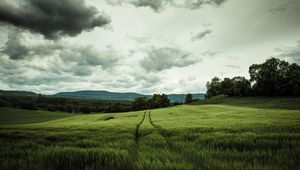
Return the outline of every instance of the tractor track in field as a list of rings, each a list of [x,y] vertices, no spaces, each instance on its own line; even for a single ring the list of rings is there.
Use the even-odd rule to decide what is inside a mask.
[[[199,165],[195,164],[195,161],[201,162],[203,161],[196,156],[192,156],[191,153],[186,150],[187,149],[180,146],[179,146],[169,138],[170,134],[170,132],[169,132],[158,125],[154,124],[151,117],[151,112],[150,110],[148,115],[149,117],[149,121],[150,123],[156,130],[165,140],[169,149],[174,152],[180,154],[185,161],[190,163],[194,165],[196,167]],[[190,157],[185,156],[187,155],[190,155]],[[194,159],[191,159],[192,158]]]
[[[165,140],[166,141],[168,146],[170,149],[174,149],[175,145],[176,146],[174,142],[173,142],[168,138],[166,134],[168,134],[168,133],[167,131],[163,129],[159,126],[153,123],[151,116],[151,112],[150,110],[148,115],[149,117],[149,121],[150,123],[156,130]]]
[[[166,141],[167,146],[170,151],[180,155],[182,159],[183,159],[196,167],[198,166],[196,162],[202,162],[203,160],[195,155],[191,155],[191,153],[185,148],[177,144],[169,138],[170,134],[171,133],[164,129],[160,126],[155,124],[152,120],[151,114],[151,110],[147,111],[145,111],[143,116],[140,122],[136,125],[135,132],[134,136],[135,140],[134,144],[130,146],[129,153],[131,155],[132,165],[132,169],[136,169],[136,162],[138,161],[139,157],[140,144],[139,143],[142,138],[143,137],[148,135],[156,131],[157,131],[160,136]],[[154,129],[152,132],[145,134],[141,135],[140,129],[141,125],[145,122],[146,116],[148,116],[149,122]]]
[[[135,133],[135,143],[138,144],[141,136],[140,131],[139,133],[140,127],[144,121],[147,113],[147,111],[145,111],[142,119],[136,126]]]
[[[148,111],[145,111],[142,119],[141,120],[136,126],[134,134],[134,141],[135,141],[133,145],[132,144],[129,150],[129,155],[131,155],[132,164],[132,168],[135,169],[135,162],[137,162],[139,155],[139,143],[141,136],[140,131],[140,127],[143,123],[145,119],[147,112]]]

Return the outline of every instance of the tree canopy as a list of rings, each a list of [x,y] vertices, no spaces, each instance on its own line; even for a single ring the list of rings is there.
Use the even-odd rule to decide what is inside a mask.
[[[254,64],[249,67],[250,80],[248,80],[244,77],[225,78],[222,80],[217,77],[215,77],[206,85],[207,89],[206,97],[210,97],[218,95],[237,96],[248,96],[252,95],[271,96],[300,96],[300,66],[295,63],[291,64],[285,61],[275,58],[271,58],[260,64]]]

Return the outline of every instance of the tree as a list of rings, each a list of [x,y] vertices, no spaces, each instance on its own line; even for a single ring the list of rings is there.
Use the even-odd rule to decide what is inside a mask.
[[[80,112],[85,113],[90,113],[90,108],[87,106],[82,106],[79,108]]]
[[[223,82],[222,80],[220,84],[221,88],[219,94],[221,94],[231,96],[235,96],[234,91],[234,83],[232,79],[228,78],[224,78]]]
[[[33,110],[37,110],[37,106],[35,102],[28,101],[24,101],[26,102],[21,103],[20,108],[22,109]]]
[[[287,84],[286,83],[288,75],[287,74],[289,70],[290,65],[288,62],[280,60],[276,58],[272,58],[265,60],[267,61],[261,64],[254,64],[249,67],[250,80],[253,84],[253,90],[256,95],[264,95],[268,96],[281,95],[286,95],[288,90]]]
[[[211,81],[212,82],[207,82],[206,87],[207,87],[207,91],[205,97],[207,98],[211,98],[209,97],[215,96],[221,94],[221,81],[218,77],[214,77]]]
[[[251,95],[251,85],[250,81],[245,78],[246,77],[242,77],[238,76],[240,77],[235,77],[231,79],[229,78],[224,78],[222,81],[218,78],[217,77],[213,78],[211,84],[209,81],[207,84],[207,90],[206,97],[208,98],[213,96],[222,95],[226,95],[231,97],[236,96],[247,96]]]
[[[168,107],[170,104],[170,100],[169,100],[167,95],[163,94],[162,95],[158,94],[154,94],[150,100],[149,98],[150,107],[153,108],[157,108]]]
[[[192,94],[187,94],[185,99],[185,103],[191,103],[193,101],[193,97]]]
[[[132,108],[134,110],[144,110],[149,108],[149,100],[145,97],[139,97],[141,98],[136,98],[133,103]]]
[[[237,76],[239,77],[235,77],[232,79],[233,85],[233,94],[231,95],[236,96],[247,96],[251,95],[251,84],[249,80],[248,80],[244,77],[243,77]]]
[[[286,86],[289,91],[288,92],[289,95],[296,96],[300,96],[300,66],[294,63],[290,65],[287,75],[287,79],[286,84],[287,84]]]
[[[168,99],[168,96],[164,94],[161,95],[162,100],[162,104],[161,102],[162,106],[163,107],[168,107],[170,104],[170,99]]]
[[[73,110],[72,105],[67,105],[66,107],[66,111],[69,113],[72,113]]]

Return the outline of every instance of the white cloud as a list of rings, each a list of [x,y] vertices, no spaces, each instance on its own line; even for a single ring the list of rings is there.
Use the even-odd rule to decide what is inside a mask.
[[[168,93],[205,91],[205,83],[215,76],[248,76],[248,67],[254,63],[260,63],[271,56],[285,55],[296,56],[298,47],[295,43],[299,40],[300,34],[299,14],[300,0],[289,0],[289,5],[285,6],[283,10],[272,11],[271,8],[278,8],[287,1],[283,0],[255,0],[251,1],[229,0],[217,7],[212,3],[198,8],[187,7],[185,3],[176,2],[176,6],[166,3],[157,11],[153,10],[154,4],[138,8],[134,5],[128,4],[113,6],[98,0],[87,0],[87,6],[95,6],[97,10],[105,13],[111,18],[110,29],[95,28],[88,32],[83,32],[75,37],[64,37],[59,41],[49,41],[40,36],[23,31],[24,37],[19,40],[11,38],[11,45],[6,43],[8,33],[11,28],[0,23],[0,47],[2,51],[0,55],[0,89],[9,89],[30,90],[49,93],[67,90],[100,89],[118,91],[129,91],[149,93],[160,92]],[[273,48],[285,46],[280,53],[276,52]],[[12,60],[8,58],[7,53],[15,59],[17,55],[21,60]],[[202,1],[190,1],[197,7]],[[194,38],[198,37],[197,41],[191,41],[191,31]],[[19,55],[17,49],[28,51]],[[8,44],[12,48],[5,48]],[[214,1],[217,5],[220,1]]]

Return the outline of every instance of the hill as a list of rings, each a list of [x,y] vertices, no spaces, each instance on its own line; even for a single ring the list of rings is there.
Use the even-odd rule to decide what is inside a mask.
[[[274,104],[286,107],[286,100],[290,102],[289,107],[296,105],[300,98],[259,98],[257,103],[255,98],[223,98],[203,102],[192,105],[182,105],[173,107],[134,112],[103,114],[77,115],[68,115],[63,112],[61,118],[57,115],[50,118],[52,112],[26,111],[15,109],[0,109],[0,169],[118,169],[128,169],[132,170],[145,169],[172,169],[176,170],[189,169],[225,170],[232,169],[299,169],[300,165],[300,110],[280,109]],[[272,103],[266,108],[259,106],[259,102],[266,103]],[[30,119],[37,123],[26,124]],[[25,116],[28,120],[22,121]],[[47,119],[41,119],[44,115]]]
[[[144,97],[150,98],[151,96],[152,95],[147,95],[136,93],[121,93],[117,92],[101,91],[97,91],[85,90],[85,91],[65,92],[61,92],[54,95],[54,96],[67,97],[73,97],[89,99],[109,100],[129,100],[131,101],[135,99],[135,98]],[[168,94],[168,98],[172,101],[170,102],[184,102],[186,94]],[[202,93],[196,93],[198,94],[193,94],[194,99],[202,99],[204,98],[204,94]]]
[[[231,97],[217,96],[211,98],[197,101],[193,103],[190,104],[193,105],[198,105],[217,104],[226,105],[242,107],[258,108],[263,109],[281,109],[296,110],[300,110],[300,98],[298,97]]]
[[[123,101],[127,100],[128,101],[132,101],[137,98],[142,97],[151,98],[151,95],[139,94],[141,93],[127,92],[123,93],[119,92],[113,92],[101,90],[102,91],[86,90],[82,90],[84,91],[64,92],[60,92],[52,95],[48,95],[48,96],[61,97],[67,97],[85,99],[106,100],[112,100]],[[38,94],[34,92],[24,91],[12,91],[0,90],[0,96],[37,96]],[[183,103],[185,100],[186,94],[168,94],[168,98],[169,98],[171,102],[179,102]],[[204,93],[197,93],[193,94],[193,99],[204,99]]]
[[[62,92],[54,94],[54,96],[67,97],[72,97],[89,99],[93,99],[108,100],[134,100],[135,98],[144,97],[149,97],[149,96],[136,93],[123,93],[104,91],[100,91],[84,90],[84,91],[66,92]]]
[[[0,90],[0,96],[37,96],[38,94],[33,92],[25,91],[14,91]]]

